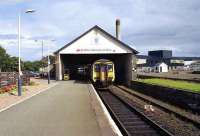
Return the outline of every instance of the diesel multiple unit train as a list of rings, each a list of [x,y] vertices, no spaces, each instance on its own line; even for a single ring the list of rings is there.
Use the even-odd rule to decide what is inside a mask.
[[[115,72],[114,63],[112,61],[104,59],[100,59],[100,60],[95,61],[92,66],[91,71],[91,78],[93,83],[98,87],[106,87],[113,83],[115,79]]]
[[[114,63],[112,61],[105,59],[98,59],[100,60],[96,60],[92,65],[83,66],[78,68],[77,71],[78,74],[83,77],[88,77],[96,87],[100,88],[104,88],[107,87],[112,84],[115,80],[115,72]]]

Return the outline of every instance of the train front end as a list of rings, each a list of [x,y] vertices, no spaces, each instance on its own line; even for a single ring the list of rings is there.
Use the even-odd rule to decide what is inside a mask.
[[[92,66],[92,80],[95,85],[99,88],[106,88],[114,82],[115,78],[115,74],[114,63],[112,61],[104,59],[100,59],[100,60],[95,61]]]

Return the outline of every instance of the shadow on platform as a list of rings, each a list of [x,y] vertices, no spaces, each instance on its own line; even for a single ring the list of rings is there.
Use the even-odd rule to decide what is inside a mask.
[[[87,80],[75,80],[74,83],[77,84],[89,84],[91,82]]]

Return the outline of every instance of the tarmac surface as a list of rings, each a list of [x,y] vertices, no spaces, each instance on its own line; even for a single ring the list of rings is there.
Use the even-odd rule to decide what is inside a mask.
[[[75,81],[60,81],[59,84],[50,89],[35,96],[0,113],[0,136],[97,136],[101,135],[100,129],[98,123],[96,119],[95,114],[90,101],[90,96],[87,84]]]

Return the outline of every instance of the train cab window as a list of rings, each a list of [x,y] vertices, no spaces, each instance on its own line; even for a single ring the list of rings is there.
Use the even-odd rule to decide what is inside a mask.
[[[98,64],[96,64],[94,65],[95,69],[94,67],[95,71],[95,72],[99,72],[100,70],[100,65]]]
[[[109,72],[112,72],[113,70],[113,65],[112,64],[108,64],[107,68]]]

